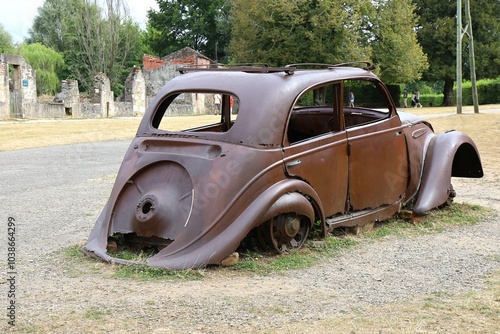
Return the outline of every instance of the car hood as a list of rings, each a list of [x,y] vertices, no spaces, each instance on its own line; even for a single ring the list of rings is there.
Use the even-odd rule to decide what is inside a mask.
[[[419,123],[423,121],[423,118],[420,117],[416,115],[403,111],[398,110],[397,112],[399,116],[402,123],[403,124],[412,124]]]

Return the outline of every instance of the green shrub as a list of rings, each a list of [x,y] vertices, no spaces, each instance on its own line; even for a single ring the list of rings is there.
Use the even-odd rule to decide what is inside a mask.
[[[432,107],[441,106],[443,102],[444,96],[443,94],[424,94],[426,95],[421,94],[420,97],[420,102],[423,107]]]
[[[479,104],[496,104],[500,103],[500,78],[495,79],[486,79],[478,80],[476,87],[477,87],[478,101]],[[473,105],[472,96],[472,85],[470,81],[467,81],[462,84],[462,105]],[[454,88],[454,94],[456,97],[456,85]]]

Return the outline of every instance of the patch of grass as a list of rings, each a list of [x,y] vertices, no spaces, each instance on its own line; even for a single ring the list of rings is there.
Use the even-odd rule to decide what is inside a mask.
[[[140,280],[155,280],[186,281],[199,280],[204,277],[204,271],[191,269],[183,270],[173,270],[162,268],[155,268],[140,264],[134,265],[111,264],[94,259],[85,255],[82,250],[80,245],[74,245],[63,249],[59,252],[62,259],[64,274],[70,277],[77,277],[92,274],[102,274],[105,272],[107,276],[114,278]],[[136,262],[143,262],[152,255],[147,252],[134,252],[130,250],[120,250],[117,254],[120,258],[130,260]]]
[[[94,320],[99,320],[103,318],[105,316],[110,314],[110,311],[103,311],[98,309],[94,307],[90,307],[90,308],[86,310],[85,314],[85,318],[87,319]]]
[[[309,241],[299,250],[286,254],[277,255],[272,253],[267,253],[247,252],[240,254],[240,262],[228,269],[233,270],[247,272],[251,272],[263,274],[288,270],[308,268],[316,264],[323,259],[338,253],[343,250],[347,249],[358,244],[358,241],[350,236],[337,237],[330,236],[320,241]]]
[[[390,235],[397,236],[412,236],[439,233],[443,232],[447,228],[455,226],[467,226],[475,224],[485,219],[493,213],[492,210],[480,206],[463,203],[453,203],[452,205],[441,209],[435,209],[428,212],[424,215],[409,219],[401,218],[395,218],[379,223],[374,230],[363,234],[363,237],[374,239],[382,238]]]
[[[447,228],[453,226],[467,226],[480,222],[493,212],[492,210],[476,205],[454,203],[450,206],[442,209],[436,209],[428,212],[414,221],[409,219],[395,218],[379,223],[374,230],[357,236],[345,234],[340,236],[330,236],[320,241],[310,241],[301,249],[290,254],[277,255],[266,253],[247,252],[240,255],[240,262],[234,266],[230,270],[263,274],[293,269],[301,269],[311,267],[327,257],[332,257],[342,251],[354,247],[367,240],[378,239],[389,236],[405,237],[437,233],[441,233]]]
[[[200,280],[204,278],[203,270],[194,269],[178,270],[174,270],[162,268],[156,268],[145,265],[117,265],[115,269],[113,277],[120,278],[142,280],[158,280],[181,281],[187,281]]]

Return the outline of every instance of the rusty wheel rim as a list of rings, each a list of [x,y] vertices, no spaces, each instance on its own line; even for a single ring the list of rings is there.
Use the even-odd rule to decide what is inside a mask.
[[[307,218],[296,214],[282,214],[262,224],[258,229],[260,242],[265,247],[276,253],[286,253],[301,248],[307,238],[310,229],[310,225]]]

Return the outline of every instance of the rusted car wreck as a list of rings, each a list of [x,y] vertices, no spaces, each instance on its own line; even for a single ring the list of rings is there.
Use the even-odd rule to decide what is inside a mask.
[[[404,205],[418,214],[447,203],[454,195],[450,177],[482,177],[483,173],[478,151],[472,139],[457,130],[436,135],[428,122],[404,112],[398,112],[386,86],[366,67],[327,65],[314,69],[299,64],[285,67],[244,67],[217,69],[183,68],[184,73],[166,84],[149,107],[125,156],[110,197],[92,231],[84,250],[88,254],[110,262],[131,263],[107,253],[109,238],[121,235],[124,241],[131,244],[157,247],[159,252],[147,260],[147,265],[177,269],[194,268],[219,263],[237,249],[243,239],[252,231],[260,241],[276,252],[285,252],[302,247],[313,225],[320,225],[323,235],[339,227],[361,225],[393,216]],[[188,98],[195,109],[216,108],[212,123],[183,130],[168,130],[170,110]]]

